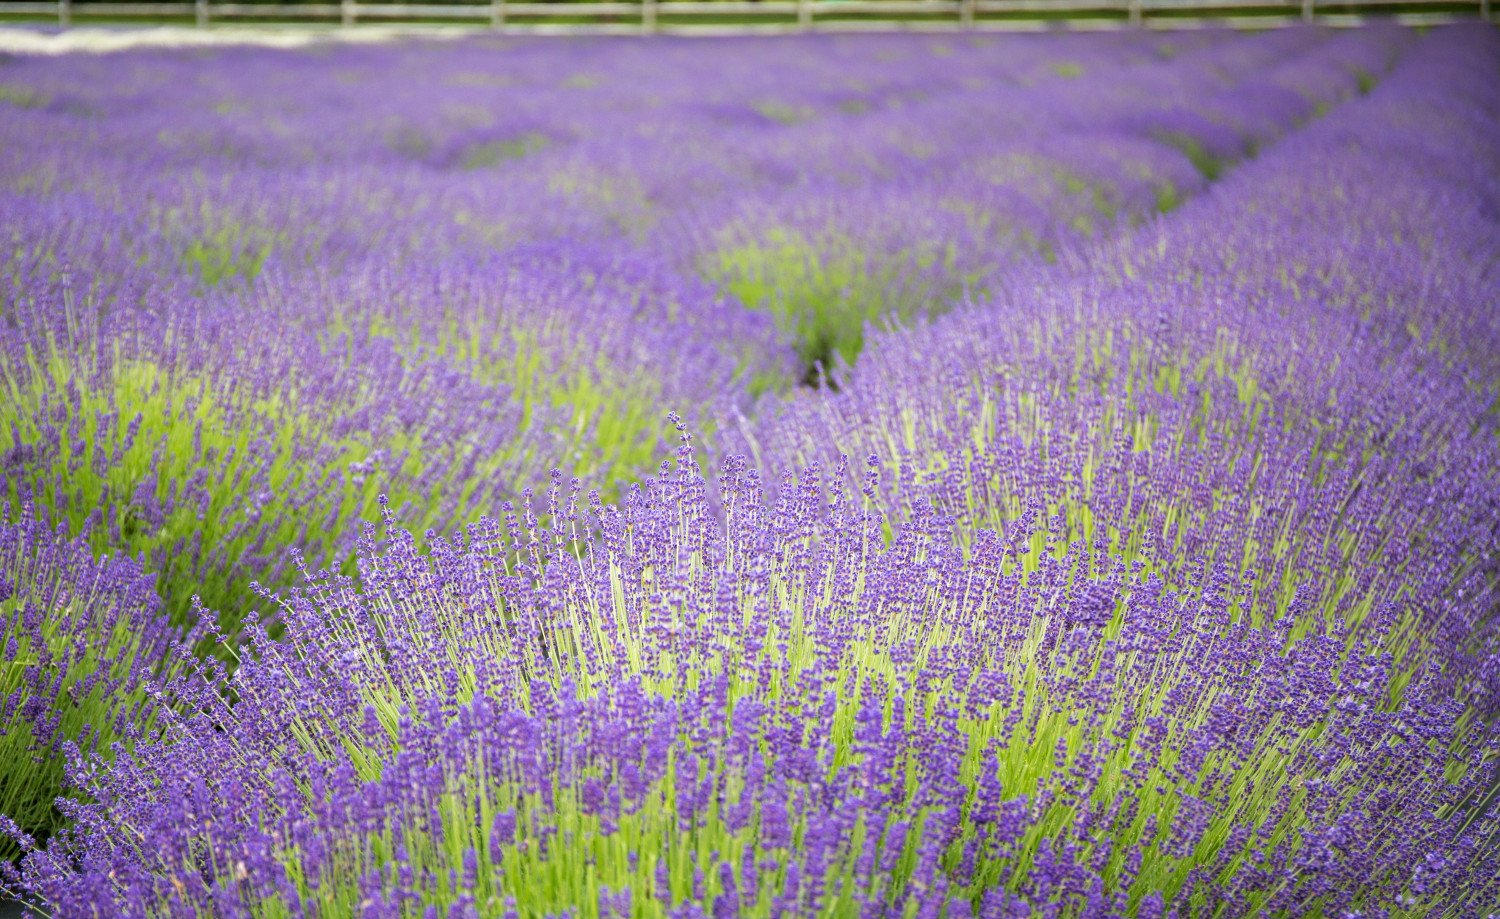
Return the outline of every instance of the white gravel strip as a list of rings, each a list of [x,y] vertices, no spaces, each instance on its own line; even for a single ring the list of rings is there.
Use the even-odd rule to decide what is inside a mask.
[[[457,37],[482,30],[463,26],[442,26],[430,27],[361,25],[357,28],[341,28],[333,26],[284,26],[268,27],[238,26],[202,28],[187,26],[123,27],[73,27],[63,30],[14,27],[0,27],[0,52],[27,54],[103,53],[147,47],[183,47],[253,45],[277,48],[296,48],[328,42],[372,43],[419,35],[423,37]]]

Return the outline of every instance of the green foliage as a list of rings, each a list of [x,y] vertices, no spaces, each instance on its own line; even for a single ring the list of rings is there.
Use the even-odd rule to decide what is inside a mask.
[[[464,170],[475,170],[495,167],[503,163],[521,158],[544,148],[549,142],[546,136],[536,132],[528,132],[514,139],[486,141],[472,145],[465,150],[460,164]]]
[[[272,248],[268,245],[246,245],[236,233],[228,229],[221,229],[189,243],[183,255],[185,265],[204,287],[213,287],[225,282],[238,279],[249,281],[257,276]]]
[[[792,125],[809,120],[815,113],[810,107],[803,105],[794,105],[772,100],[764,100],[752,103],[752,108],[758,113],[771,120],[784,125]]]
[[[23,85],[0,84],[0,102],[25,109],[41,108],[51,101],[49,96],[34,89]]]
[[[277,248],[287,245],[285,233],[266,229],[257,221],[216,209],[206,199],[195,206],[168,207],[156,219],[166,235],[180,246],[182,267],[195,282],[200,291],[224,284],[250,282],[258,276],[266,261]]]
[[[652,469],[661,454],[660,386],[649,374],[625,374],[605,357],[582,348],[574,331],[557,324],[534,329],[518,325],[504,329],[472,323],[452,326],[437,344],[438,351],[468,366],[478,380],[507,386],[520,406],[522,428],[561,443],[559,464],[573,475],[597,485],[605,495],[615,496],[617,483],[638,478]]]
[[[185,371],[131,354],[122,340],[103,348],[87,334],[53,340],[28,354],[24,367],[0,366],[0,454],[30,451],[35,458],[23,470],[25,486],[42,511],[74,534],[85,534],[96,552],[143,557],[173,618],[182,622],[195,595],[226,616],[225,629],[235,629],[254,580],[278,587],[294,577],[287,550],[299,548],[314,565],[346,566],[353,557],[348,539],[360,520],[376,521],[382,492],[417,531],[492,510],[489,499],[496,487],[508,492],[524,441],[478,460],[468,469],[461,461],[470,445],[432,439],[419,427],[334,437],[328,433],[328,415],[355,407],[319,405],[302,397],[297,379],[265,392],[234,376]],[[12,477],[2,498],[14,509],[21,505],[23,480]]]
[[[5,367],[6,404],[0,410],[0,451],[20,449],[57,435],[59,444],[26,470],[35,499],[46,513],[75,533],[86,533],[96,551],[143,556],[158,574],[160,587],[174,615],[185,615],[190,595],[199,593],[210,606],[242,601],[250,581],[263,577],[275,583],[280,565],[264,556],[260,565],[242,563],[313,535],[313,529],[288,511],[308,489],[306,466],[298,462],[297,442],[312,419],[297,417],[275,399],[255,399],[202,376],[183,375],[154,363],[117,356],[105,362],[87,361],[88,348],[75,350],[55,343],[43,353],[33,353],[24,372]],[[14,506],[21,496],[14,480],[7,496]],[[279,415],[284,423],[279,433],[270,423]],[[162,499],[172,494],[180,496],[168,507]],[[62,413],[63,423],[52,421],[54,411]]]
[[[1070,617],[1021,587],[1031,614],[984,636],[1019,708],[1004,700],[962,716],[947,708],[949,688],[940,682],[908,689],[898,710],[887,692],[913,670],[924,672],[972,636],[959,626],[968,610],[999,604],[1011,588],[970,582],[964,595],[934,594],[891,615],[878,630],[831,651],[817,626],[860,605],[860,586],[771,572],[765,588],[784,612],[768,617],[755,613],[760,582],[737,581],[695,552],[684,570],[609,566],[607,592],[575,583],[539,638],[558,668],[536,678],[564,696],[594,697],[627,676],[652,696],[674,697],[724,681],[728,708],[709,717],[728,725],[737,705],[753,700],[777,710],[830,688],[832,756],[818,764],[833,774],[862,767],[854,727],[863,708],[879,705],[884,729],[917,732],[935,719],[956,716],[952,728],[967,750],[957,780],[972,790],[986,770],[1037,816],[1008,852],[980,860],[968,889],[978,891],[1028,876],[1044,841],[1064,837],[1085,807],[1106,811],[1121,786],[1136,792],[1140,807],[1077,854],[1107,879],[1136,891],[1158,890],[1175,900],[1193,870],[1211,866],[1223,878],[1312,823],[1321,804],[1292,771],[1293,752],[1338,729],[1338,710],[1308,712],[1238,753],[1221,750],[1183,771],[1174,752],[1155,760],[1125,742],[1095,757],[1100,737],[1125,735],[1152,721],[1162,724],[1161,749],[1181,750],[1238,691],[1230,682],[1197,685],[1197,674],[1172,657],[1153,659],[1148,684],[1118,657],[1127,607],[1136,592],[1151,594],[1143,568],[1114,599],[1091,653],[1080,655],[1058,647]],[[300,893],[330,915],[357,911],[361,880],[373,872],[395,887],[400,870],[433,879],[422,905],[446,910],[471,894],[483,913],[499,913],[512,901],[522,915],[551,915],[570,908],[595,918],[602,889],[631,892],[629,915],[664,916],[666,908],[654,895],[661,862],[675,899],[714,897],[723,890],[711,867],[753,850],[757,861],[792,862],[809,824],[805,814],[790,813],[791,847],[760,849],[758,818],[736,826],[727,811],[747,783],[732,772],[701,821],[679,824],[679,764],[684,745],[672,746],[665,775],[649,792],[650,804],[608,820],[590,812],[579,792],[591,778],[610,783],[604,766],[592,766],[546,792],[529,791],[483,747],[475,747],[436,805],[403,817],[400,855],[389,827],[341,842],[334,870],[309,878],[290,844],[282,858]],[[513,623],[503,614],[475,619],[467,593],[416,605],[394,591],[365,597],[376,628],[339,630],[332,638],[368,663],[361,696],[393,742],[421,700],[438,695],[467,706],[477,695],[482,663],[514,652]],[[648,597],[667,591],[661,608],[677,611],[689,584],[720,587],[734,635],[755,635],[754,651],[683,648],[653,655],[629,613]],[[312,709],[290,721],[290,740],[304,749],[348,757],[363,782],[379,780],[390,752],[366,746],[372,739]],[[919,828],[934,812],[920,807],[876,823],[861,817],[853,852],[872,834],[900,867],[874,899],[900,909],[918,857]],[[433,666],[401,682],[382,679],[380,635],[442,636]],[[1215,810],[1197,847],[1177,850],[1168,840],[1186,802],[1220,796],[1236,804]],[[1002,573],[1038,575],[1060,534],[1037,531]],[[1055,787],[1060,776],[1088,768],[1107,777],[1082,801],[1033,795],[1033,789]],[[843,894],[823,915],[864,916],[849,862],[834,862],[828,878],[844,877]],[[912,748],[894,766],[904,782],[897,799],[919,801],[920,752]],[[940,859],[951,870],[979,832],[970,813]],[[1116,700],[1109,711],[1082,718],[1067,684]],[[1180,600],[1218,622],[1220,597],[1188,590]],[[489,833],[497,814],[514,813],[517,838],[497,843]],[[1358,790],[1346,761],[1332,764],[1323,778]],[[881,548],[874,530],[844,548],[860,558]],[[475,853],[472,889],[454,883],[468,849]],[[740,915],[775,916],[774,896],[761,896]],[[492,590],[516,572],[508,564],[485,572]],[[1264,826],[1263,840],[1231,836],[1233,827]],[[760,890],[779,891],[787,876],[783,866]],[[688,778],[697,783],[710,774],[706,755]],[[261,915],[290,916],[285,904],[271,901]],[[1127,866],[1133,847],[1149,853],[1143,865]],[[1172,701],[1173,688],[1193,697],[1186,710]],[[694,626],[679,616],[667,627],[687,631]],[[912,658],[897,661],[891,649],[911,648]],[[777,675],[764,683],[756,676],[763,668]],[[695,728],[679,725],[684,744]],[[1212,627],[1196,638],[1213,643]]]
[[[80,571],[52,563],[56,556],[20,540],[0,561],[0,683],[0,811],[31,836],[44,839],[64,821],[54,802],[63,789],[65,762],[63,743],[74,742],[83,750],[108,751],[111,745],[151,731],[156,718],[142,686],[131,678],[140,666],[155,663],[142,658],[155,609],[125,606],[117,592],[127,586],[99,574],[79,579]],[[0,858],[10,859],[19,852],[10,840],[0,836]]]
[[[526,445],[538,445],[543,452],[530,464],[539,474],[554,466],[586,482],[608,498],[618,495],[618,484],[648,475],[661,457],[660,384],[651,374],[628,373],[613,365],[608,356],[589,347],[564,316],[544,317],[540,325],[490,313],[448,318],[435,332],[391,317],[339,313],[330,329],[336,335],[354,326],[393,342],[406,353],[431,353],[463,369],[477,382],[503,388],[518,414],[518,432],[513,439],[514,462],[523,460]],[[711,418],[702,421],[705,435],[712,432]]]
[[[1157,188],[1156,199],[1156,208],[1159,213],[1166,214],[1180,206],[1184,199],[1172,182],[1165,182]]]
[[[1222,159],[1208,152],[1199,141],[1189,135],[1178,133],[1165,133],[1159,136],[1162,141],[1177,149],[1185,155],[1202,176],[1210,181],[1218,179],[1228,164]]]
[[[853,365],[863,347],[867,325],[894,325],[940,312],[962,291],[953,246],[934,246],[887,255],[875,255],[857,241],[833,231],[814,239],[793,230],[773,228],[754,241],[723,246],[709,260],[704,273],[747,307],[771,313],[780,331],[791,337],[802,367],[802,382],[814,384],[840,364]]]

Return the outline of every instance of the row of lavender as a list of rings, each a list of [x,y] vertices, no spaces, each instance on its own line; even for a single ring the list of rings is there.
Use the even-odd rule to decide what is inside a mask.
[[[1393,31],[1339,37],[1293,30],[1240,43],[1223,36],[1022,42],[1002,58],[986,45],[843,39],[782,44],[542,46],[346,50],[333,62],[243,50],[220,62],[158,54],[72,67],[11,64],[28,82],[5,118],[13,323],[5,344],[14,404],[0,428],[5,490],[94,535],[94,549],[143,553],[179,616],[194,592],[215,608],[236,604],[251,579],[286,583],[285,545],[297,545],[318,565],[350,556],[352,521],[371,518],[382,491],[415,531],[473,519],[558,467],[606,490],[650,470],[664,451],[657,405],[678,406],[700,434],[751,417],[752,398],[856,354],[865,320],[931,311],[1025,257],[1057,252],[1202,189],[1209,174],[1380,74],[1408,37]],[[703,69],[734,66],[708,85]]]
[[[93,628],[98,643],[18,682],[7,707],[71,753],[70,827],[7,873],[8,883],[69,913],[1027,913],[1477,911],[1496,902],[1493,39],[1483,32],[1426,38],[1371,99],[1349,105],[1115,246],[1081,248],[1091,225],[1134,222],[1313,112],[1307,97],[1240,92],[1191,100],[1234,129],[1193,119],[1127,62],[1085,93],[1132,123],[1106,136],[1136,154],[1089,174],[1067,136],[1098,111],[1058,110],[1044,151],[958,136],[985,96],[827,129],[871,161],[856,164],[794,99],[705,160],[596,181],[608,200],[568,213],[531,176],[468,182],[491,217],[535,214],[541,231],[493,256],[452,226],[472,225],[437,157],[424,223],[311,242],[327,264],[269,256],[252,284],[210,283],[179,237],[114,252],[54,206],[59,195],[20,194],[33,210],[13,262],[12,431],[6,475],[26,518],[5,530],[9,663]],[[645,398],[683,398],[694,428],[753,459],[728,459],[711,482],[680,450],[678,467],[602,503],[558,477],[540,523],[529,507],[426,549],[394,527],[364,533],[355,568],[320,574],[273,602],[285,632],[226,635],[222,659],[174,646],[140,571],[49,535],[70,509],[98,550],[137,552],[136,532],[165,530],[183,483],[202,489],[188,519],[147,561],[168,588],[226,577],[217,599],[232,617],[288,544],[336,563],[377,495],[405,473],[401,523],[470,520],[559,454],[556,426],[532,420],[561,405],[591,404],[577,361],[662,387],[592,402],[611,418]],[[710,285],[799,322],[837,291],[827,328],[843,329],[869,289],[895,290],[913,309],[971,290],[975,301],[951,317],[876,336],[838,392],[778,389],[774,376],[801,373],[756,313],[730,312]],[[1336,99],[1329,61],[1385,62],[1409,37],[1360,32],[1328,44],[1310,32],[1237,48],[1248,69],[1288,59]],[[128,174],[74,153],[38,185],[84,189],[93,214]],[[1031,205],[1055,224],[986,237],[967,219],[934,226],[933,203],[956,201],[1014,220]],[[170,427],[110,456],[100,435],[127,406]],[[268,521],[245,551],[239,529],[216,532],[238,500]],[[347,197],[317,212],[304,233],[358,225]],[[451,233],[453,257],[413,265],[416,240]],[[1165,197],[1158,169],[1169,135],[1187,159]],[[617,211],[621,189],[661,182],[643,197],[659,217]],[[388,172],[335,171],[410,205]],[[113,763],[85,753],[97,731],[129,741]],[[551,175],[599,167],[582,137]],[[119,500],[120,468],[164,491]],[[256,154],[284,173],[293,129]],[[818,464],[764,493],[759,470]],[[934,149],[895,162],[912,123]],[[1043,58],[1017,63],[1007,80],[1035,80]],[[224,455],[259,457],[213,482]],[[65,275],[58,251],[94,242]],[[1129,104],[1125,72],[1156,93]]]

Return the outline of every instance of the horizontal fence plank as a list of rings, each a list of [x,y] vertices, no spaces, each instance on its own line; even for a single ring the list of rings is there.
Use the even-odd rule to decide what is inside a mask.
[[[139,3],[119,2],[97,3],[75,3],[70,4],[70,11],[73,16],[88,16],[130,18],[180,18],[193,16],[195,8],[192,3]],[[9,5],[0,5],[0,9],[6,9]],[[54,12],[57,5],[53,5]]]
[[[659,15],[687,15],[691,14],[726,15],[776,15],[795,16],[799,5],[793,0],[766,0],[758,3],[753,0],[664,0],[657,5]]]
[[[1300,11],[1302,7],[1301,0],[1141,0],[1144,12],[1178,13],[1209,12],[1220,10],[1231,10],[1248,8],[1259,8]]]
[[[534,0],[463,3],[382,2],[364,3],[353,0],[307,4],[189,0],[182,2],[45,2],[0,0],[0,18],[45,20],[66,26],[81,21],[113,19],[195,20],[201,27],[247,20],[265,23],[331,20],[352,28],[365,21],[382,25],[444,21],[485,26],[519,34],[635,34],[643,31],[682,34],[773,34],[810,29],[822,31],[951,31],[959,28],[993,31],[1024,31],[1049,28],[1094,29],[1130,26],[1162,30],[1222,26],[1258,27],[1310,21],[1343,28],[1378,19],[1414,25],[1432,25],[1466,19],[1490,18],[1490,3],[1479,0],[1313,0],[1305,5],[1303,0],[762,0],[590,0],[578,3]],[[755,18],[788,20],[766,22],[744,21]]]
[[[1322,2],[1316,4],[1315,9],[1325,9],[1329,11],[1328,15],[1349,14],[1349,7],[1360,8],[1378,8],[1388,6],[1397,6],[1407,8],[1418,7],[1424,4],[1415,4],[1408,0],[1357,0],[1357,2]],[[1450,8],[1461,4],[1454,2],[1439,4]],[[1478,3],[1471,4],[1477,10]]]
[[[661,34],[691,36],[783,35],[806,31],[794,21],[713,23],[709,22],[669,22],[659,23],[658,30]]]
[[[890,32],[951,33],[960,30],[960,25],[956,21],[912,20],[882,20],[818,19],[812,25],[813,31],[838,33],[881,32]]]
[[[1143,24],[1146,28],[1161,31],[1219,28],[1262,28],[1268,26],[1288,26],[1306,22],[1299,14],[1222,15],[1195,17],[1188,16],[1164,19],[1146,17]]]
[[[1430,26],[1447,24],[1459,21],[1473,21],[1477,16],[1456,16],[1449,12],[1397,12],[1399,13],[1355,14],[1318,14],[1315,21],[1321,24],[1336,27],[1355,27],[1374,22],[1394,22],[1409,26]],[[1403,4],[1410,7],[1415,4]]]
[[[813,4],[817,13],[823,15],[852,14],[875,14],[886,13],[897,15],[943,14],[956,16],[959,9],[959,0],[822,0]]]
[[[603,23],[518,23],[514,24],[507,22],[504,31],[508,34],[545,36],[594,35],[641,35],[640,22],[619,24]]]
[[[507,15],[514,15],[569,18],[603,15],[625,15],[640,16],[643,4],[636,2],[590,2],[570,3],[523,2],[505,4]]]
[[[366,3],[358,3],[356,7],[359,18],[373,17],[385,19],[396,18],[419,19],[426,18],[471,19],[478,21],[488,21],[493,13],[490,5],[463,4],[465,5]]]
[[[271,19],[279,19],[283,18],[301,20],[317,18],[337,18],[341,12],[341,7],[337,4],[306,4],[292,5],[277,3],[209,3],[208,10],[211,19],[228,18],[248,18],[255,17]]]
[[[1111,10],[1126,11],[1129,6],[1129,0],[975,0],[975,10],[980,13],[1019,13],[1068,12]]]

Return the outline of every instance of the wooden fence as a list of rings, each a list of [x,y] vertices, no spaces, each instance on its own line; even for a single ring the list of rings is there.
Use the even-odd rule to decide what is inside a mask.
[[[318,2],[306,3],[192,1],[188,2],[96,2],[0,0],[0,21],[51,21],[65,27],[76,23],[193,22],[202,27],[224,24],[319,24],[355,27],[365,22],[392,25],[466,24],[514,32],[623,33],[683,32],[734,33],[840,30],[1016,30],[1137,26],[1164,29],[1209,25],[1270,26],[1305,22],[1347,27],[1377,17],[1418,25],[1477,18],[1492,21],[1491,0],[586,0],[582,2],[537,2],[533,0],[482,0],[465,3]]]

